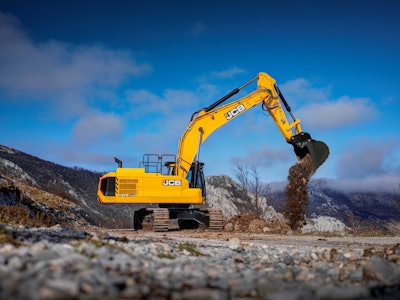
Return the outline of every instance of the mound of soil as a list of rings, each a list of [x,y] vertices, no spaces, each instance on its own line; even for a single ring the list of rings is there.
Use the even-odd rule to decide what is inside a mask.
[[[232,217],[227,223],[224,228],[227,231],[245,232],[256,233],[262,233],[264,228],[268,225],[267,224],[265,220],[257,216],[256,214],[252,213],[247,213],[243,214],[240,214]]]

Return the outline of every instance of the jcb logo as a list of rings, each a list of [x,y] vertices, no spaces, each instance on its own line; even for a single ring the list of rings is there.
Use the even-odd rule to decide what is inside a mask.
[[[244,110],[245,112],[245,108],[242,104],[238,106],[232,109],[232,110],[225,114],[226,119],[229,120],[235,117],[239,114],[243,112]]]
[[[163,180],[163,186],[181,186],[182,183],[181,180]]]

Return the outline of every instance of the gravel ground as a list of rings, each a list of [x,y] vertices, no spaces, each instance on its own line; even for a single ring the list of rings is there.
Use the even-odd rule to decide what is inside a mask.
[[[197,231],[188,231],[157,233],[141,231],[88,229],[84,231],[57,227],[48,229],[17,227],[0,224],[0,299],[292,299],[400,299],[400,237],[330,237],[306,235],[275,235]]]

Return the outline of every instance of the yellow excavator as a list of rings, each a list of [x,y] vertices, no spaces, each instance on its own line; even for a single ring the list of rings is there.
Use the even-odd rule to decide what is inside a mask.
[[[293,146],[297,158],[301,161],[306,155],[310,155],[314,173],[327,158],[329,154],[329,149],[327,145],[320,141],[313,140],[309,134],[301,130],[300,120],[295,118],[290,107],[280,91],[274,79],[266,73],[260,72],[257,76],[240,87],[235,89],[211,105],[193,113],[187,128],[180,137],[177,154],[171,155],[145,154],[139,168],[124,168],[121,160],[114,158],[118,166],[115,172],[110,172],[102,176],[99,181],[97,196],[100,203],[105,204],[134,204],[133,229],[149,229],[155,231],[165,231],[182,228],[195,228],[222,229],[224,224],[223,216],[220,209],[207,207],[206,202],[206,190],[203,170],[204,164],[199,161],[200,146],[215,130],[257,105],[261,104],[262,108],[269,113],[286,141]],[[257,80],[257,88],[242,98],[223,104],[227,100]],[[291,117],[293,122],[288,122],[282,103]]]

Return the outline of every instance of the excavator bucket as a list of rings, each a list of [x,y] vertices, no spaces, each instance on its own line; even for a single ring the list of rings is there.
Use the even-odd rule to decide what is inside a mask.
[[[304,158],[308,153],[310,156],[312,161],[313,169],[313,173],[323,164],[329,155],[329,148],[324,142],[320,141],[313,140],[309,134],[305,132],[296,135],[292,137],[289,143],[293,145],[295,153],[300,160]]]

